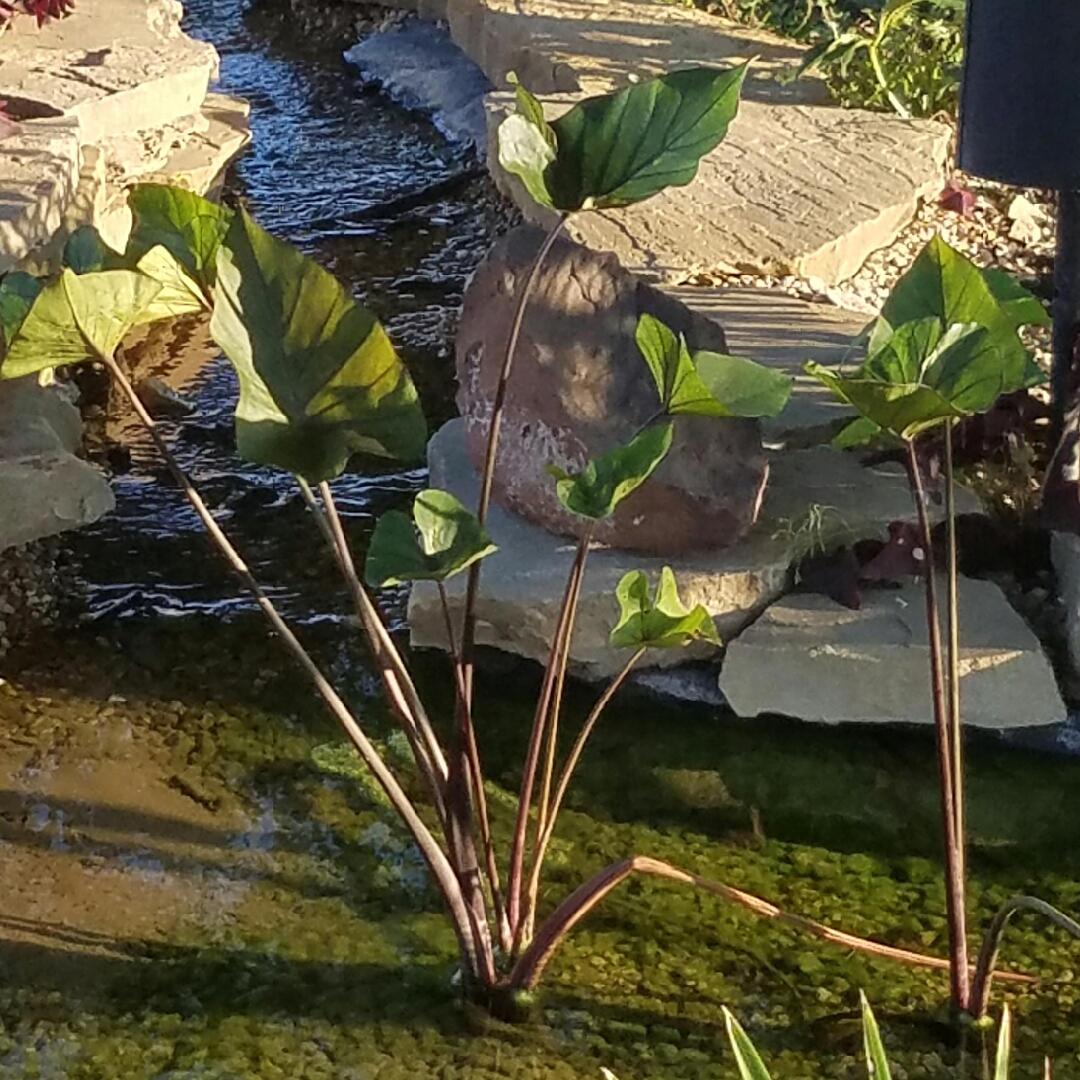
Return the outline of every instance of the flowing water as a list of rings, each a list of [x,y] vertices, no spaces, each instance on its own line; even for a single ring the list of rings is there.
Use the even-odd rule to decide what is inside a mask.
[[[454,942],[415,850],[367,781],[334,770],[341,738],[217,558],[145,443],[133,438],[131,469],[115,478],[118,513],[73,538],[70,553],[87,594],[80,627],[42,640],[7,665],[0,700],[0,1076],[133,1080],[598,1077],[605,1066],[622,1079],[734,1077],[720,1011],[727,1004],[744,1020],[779,1078],[863,1076],[854,1007],[861,987],[877,1007],[901,1077],[959,1076],[957,1049],[935,1018],[947,991],[943,976],[843,953],[669,883],[632,882],[586,921],[554,963],[531,1024],[503,1027],[458,1004]],[[815,727],[781,720],[742,722],[716,708],[679,706],[630,691],[618,698],[587,751],[554,847],[542,902],[549,907],[605,863],[642,851],[767,897],[789,909],[860,934],[940,955],[945,946],[932,740],[926,730]],[[433,424],[453,413],[447,331],[466,278],[502,217],[485,184],[393,214],[379,209],[467,166],[427,122],[363,92],[339,58],[283,43],[243,19],[237,0],[193,0],[189,27],[221,50],[223,88],[250,99],[255,141],[228,185],[263,224],[317,256],[383,317],[414,371]],[[235,387],[227,366],[207,350],[184,389],[196,412],[168,429],[180,456],[279,603],[294,619],[393,761],[402,755],[348,621],[332,567],[288,482],[236,460],[230,433]],[[969,761],[973,925],[981,926],[1004,897],[1023,890],[1080,911],[1080,768],[1075,761],[972,737]],[[1006,987],[1017,1013],[1017,1076],[1039,1076],[1043,1051],[1054,1054],[1057,1077],[1080,1076],[1076,945],[1020,918],[1004,949],[1004,962],[1055,981],[1037,990]],[[502,660],[481,677],[478,718],[498,839],[506,843],[537,672]],[[406,502],[425,475],[361,466],[338,489],[358,550],[378,513]],[[416,657],[422,687],[445,715],[448,673],[439,659]],[[571,691],[568,724],[580,723],[595,690]],[[172,343],[200,355],[196,330]],[[966,1076],[980,1076],[978,1056],[968,1056]],[[400,595],[384,598],[400,621]]]

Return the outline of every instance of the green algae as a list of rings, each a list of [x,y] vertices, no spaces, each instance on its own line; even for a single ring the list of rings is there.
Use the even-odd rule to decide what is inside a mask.
[[[78,743],[79,723],[122,720],[155,747],[163,774],[180,775],[204,805],[273,817],[264,865],[237,875],[244,896],[221,920],[195,920],[160,940],[128,940],[125,962],[70,962],[64,986],[31,977],[0,990],[0,1074],[103,1078],[272,1077],[596,1077],[604,1065],[623,1080],[645,1077],[707,1078],[735,1076],[723,1037],[721,1006],[737,1012],[780,1078],[858,1076],[857,991],[864,988],[880,1016],[891,1055],[907,1077],[955,1075],[958,1048],[939,1021],[947,990],[943,975],[844,953],[689,889],[642,878],[621,888],[574,934],[549,969],[530,1023],[506,1027],[462,1005],[455,990],[456,946],[436,893],[424,883],[410,842],[370,785],[344,768],[339,737],[299,679],[279,663],[253,624],[250,634],[205,625],[167,633],[173,665],[152,675],[130,659],[125,628],[112,643],[76,634],[56,661],[27,660],[4,695],[4,729],[51,750]],[[777,722],[746,724],[714,711],[667,705],[625,694],[597,730],[552,848],[541,904],[548,910],[593,871],[632,852],[646,853],[764,896],[797,913],[896,945],[942,954],[945,942],[944,897],[936,856],[932,746],[926,733],[820,729]],[[1080,910],[1075,763],[971,740],[972,926],[985,925],[999,902],[1021,888],[1071,911]],[[1055,1056],[1058,1077],[1080,1074],[1076,945],[1022,918],[1006,937],[1003,964],[1050,980],[1042,989],[1007,987],[1017,1015],[1017,1076],[1037,1075],[1043,1051]],[[480,733],[487,757],[498,841],[507,841],[531,689],[527,672],[509,696],[505,676],[481,685]],[[362,682],[362,657],[330,639],[316,643],[327,661]],[[354,700],[392,756],[400,749],[376,698]],[[581,722],[592,692],[578,687],[570,701],[571,719]],[[437,662],[423,673],[428,690],[447,674]],[[13,944],[0,941],[0,968]]]

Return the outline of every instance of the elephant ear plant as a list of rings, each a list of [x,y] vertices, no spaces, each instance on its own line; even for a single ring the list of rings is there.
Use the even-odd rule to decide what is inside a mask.
[[[921,536],[930,650],[930,673],[942,802],[951,970],[951,1004],[957,1015],[981,1019],[985,1013],[998,945],[1009,917],[1020,908],[1037,911],[1074,936],[1080,936],[1080,925],[1039,900],[1022,896],[1008,902],[989,928],[973,976],[969,967],[965,899],[965,842],[957,553],[952,442],[954,426],[964,418],[989,410],[1000,396],[1040,384],[1045,377],[1027,351],[1017,331],[1023,326],[1048,322],[1043,306],[1001,270],[982,271],[939,237],[933,238],[891,293],[878,320],[868,329],[868,357],[858,370],[843,374],[809,361],[805,368],[861,414],[836,439],[840,446],[856,446],[878,435],[897,441],[904,447]],[[946,527],[947,609],[947,651],[942,644],[941,609],[931,533],[930,507],[919,454],[920,443],[936,436],[943,441]]]
[[[508,859],[502,864],[493,846],[481,758],[473,724],[473,642],[480,567],[494,549],[485,526],[503,401],[529,288],[520,296],[491,423],[480,501],[475,516],[447,492],[432,490],[417,495],[410,515],[394,510],[376,524],[362,581],[329,485],[357,450],[412,462],[425,452],[426,428],[413,382],[378,321],[312,260],[263,231],[244,211],[230,212],[183,191],[143,185],[129,195],[136,224],[125,253],[109,251],[93,233],[73,236],[61,274],[46,282],[12,274],[0,281],[4,378],[90,361],[104,365],[145,427],[209,534],[334,715],[421,852],[457,936],[463,986],[473,999],[500,1013],[512,1013],[519,994],[533,989],[561,940],[611,890],[636,871],[689,884],[839,946],[943,969],[947,962],[871,942],[781,911],[764,900],[641,855],[624,859],[584,883],[537,925],[537,899],[544,860],[573,770],[605,706],[647,650],[718,640],[707,611],[682,605],[669,569],[653,589],[639,571],[625,576],[615,592],[620,615],[610,640],[629,654],[623,670],[599,696],[572,748],[559,762],[559,725],[574,623],[594,526],[651,475],[671,446],[673,428],[683,414],[758,416],[777,413],[790,394],[791,380],[734,357],[697,353],[654,320],[642,320],[637,339],[658,387],[655,417],[633,437],[572,473],[556,471],[552,479],[563,504],[582,524],[536,708]],[[247,459],[292,473],[342,572],[391,709],[410,745],[427,799],[415,804],[341,697],[272,603],[180,467],[116,358],[116,349],[133,325],[208,310],[212,335],[237,371],[241,391],[235,414],[238,451]],[[630,203],[693,177],[699,157],[721,139],[737,105],[742,73],[701,70],[681,72],[580,104],[549,128],[526,93],[501,146],[532,145],[538,164],[530,181],[562,215],[541,252],[529,282],[568,212]],[[368,588],[419,580],[438,583],[454,662],[455,717],[445,744],[434,729],[408,670]],[[468,576],[460,635],[446,603],[446,581],[460,573]]]

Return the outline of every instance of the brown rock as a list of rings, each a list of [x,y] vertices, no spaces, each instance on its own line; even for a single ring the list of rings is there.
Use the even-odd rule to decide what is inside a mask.
[[[557,501],[554,482],[544,470],[548,463],[572,470],[626,442],[654,417],[660,404],[651,374],[633,339],[639,315],[648,312],[685,336],[692,349],[727,350],[721,325],[696,313],[626,272],[615,258],[564,240],[557,243],[545,262],[529,304],[510,379],[495,474],[494,497],[501,505],[558,534],[578,536],[582,521],[566,513]],[[768,470],[756,420],[679,417],[672,450],[651,479],[622,503],[613,518],[598,525],[595,539],[619,549],[665,555],[722,548],[742,539],[757,518]],[[469,455],[481,470],[492,402],[518,295],[543,235],[526,226],[503,237],[477,271],[467,291],[457,342],[458,405],[466,421]]]

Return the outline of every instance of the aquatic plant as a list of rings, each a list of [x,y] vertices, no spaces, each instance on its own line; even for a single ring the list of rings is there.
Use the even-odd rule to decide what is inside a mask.
[[[1018,909],[1034,910],[1079,938],[1080,924],[1039,900],[1024,896],[1008,902],[991,926],[972,976],[969,960],[965,898],[966,866],[956,524],[952,443],[954,427],[961,419],[990,410],[1001,396],[1042,383],[1046,377],[1028,353],[1017,331],[1025,325],[1044,325],[1049,319],[1043,306],[1010,277],[999,270],[982,271],[939,237],[934,237],[892,291],[879,318],[868,330],[868,357],[857,370],[845,374],[808,361],[805,369],[861,414],[838,435],[837,444],[851,448],[881,435],[903,446],[921,535],[930,651],[930,671],[942,805],[951,968],[951,1004],[957,1013],[979,1019],[985,1014],[998,946],[1008,918]],[[930,505],[921,457],[922,443],[936,436],[943,442],[946,533],[947,647],[942,646],[940,605],[932,538]]]
[[[727,1036],[736,1062],[741,1080],[770,1080],[770,1074],[754,1044],[736,1018],[725,1008],[724,1013]],[[869,1080],[891,1080],[891,1071],[877,1021],[864,993],[860,992],[860,1006],[863,1029],[864,1053]],[[1003,1010],[999,1029],[992,1080],[1008,1080],[1012,1050],[1012,1024],[1010,1011],[1007,1004]],[[1049,1077],[1049,1062],[1045,1073]]]

